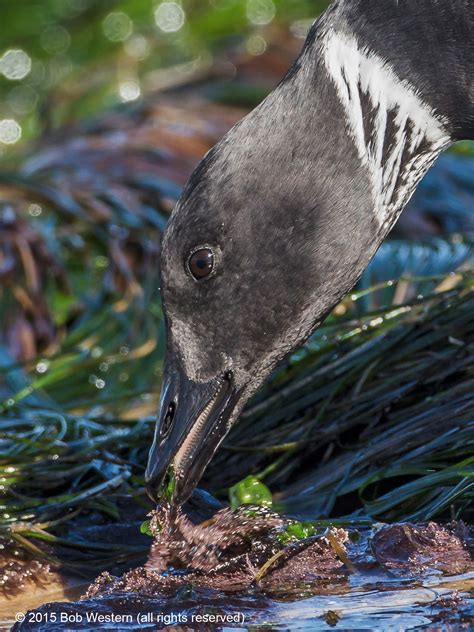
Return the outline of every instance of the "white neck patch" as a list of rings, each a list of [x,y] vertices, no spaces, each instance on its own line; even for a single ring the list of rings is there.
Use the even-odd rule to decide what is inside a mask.
[[[436,115],[433,109],[425,103],[412,85],[398,77],[388,62],[366,48],[361,48],[355,38],[335,31],[329,31],[323,42],[326,68],[337,90],[338,96],[346,112],[348,127],[362,162],[367,166],[372,182],[376,218],[381,228],[388,230],[395,221],[413,193],[418,183],[439,154],[451,141],[445,126],[446,121]]]

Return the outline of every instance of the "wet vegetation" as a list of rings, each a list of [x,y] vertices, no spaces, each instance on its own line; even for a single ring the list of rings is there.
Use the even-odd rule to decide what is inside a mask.
[[[144,562],[155,530],[146,515],[154,508],[144,493],[144,468],[154,428],[164,348],[162,315],[158,292],[160,239],[168,216],[191,169],[210,146],[277,82],[301,45],[309,17],[328,3],[282,1],[253,3],[236,2],[181,2],[184,22],[176,31],[164,31],[149,2],[126,0],[111,13],[109,2],[49,1],[22,13],[11,3],[2,14],[11,31],[3,51],[22,49],[31,57],[31,69],[20,81],[7,78],[4,54],[1,70],[2,121],[10,121],[3,139],[0,176],[0,585],[10,594],[50,570],[67,569],[91,578],[105,570],[120,574],[125,568]],[[441,159],[421,187],[409,209],[356,288],[303,347],[280,367],[250,404],[207,470],[203,486],[240,513],[220,513],[218,520],[239,521],[243,504],[265,507],[252,528],[265,525],[256,571],[283,549],[306,539],[326,548],[336,568],[351,566],[327,533],[356,530],[368,534],[376,522],[472,521],[474,418],[474,297],[473,289],[474,187],[472,145],[466,142]],[[187,510],[199,521],[204,507],[213,513],[220,504],[198,493]],[[23,136],[15,143],[13,121]],[[269,508],[293,519],[278,517]]]

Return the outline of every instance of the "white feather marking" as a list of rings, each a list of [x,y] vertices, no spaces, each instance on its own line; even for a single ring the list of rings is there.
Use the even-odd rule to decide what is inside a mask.
[[[399,78],[389,63],[370,50],[359,46],[355,38],[329,30],[324,41],[324,52],[326,68],[334,84],[347,116],[348,128],[354,141],[361,161],[367,166],[372,182],[376,217],[382,229],[391,226],[415,189],[418,182],[439,154],[451,141],[446,129],[447,121],[437,115],[410,83]]]

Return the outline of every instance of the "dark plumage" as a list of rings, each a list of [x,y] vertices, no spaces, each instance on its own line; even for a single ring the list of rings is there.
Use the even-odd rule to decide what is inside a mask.
[[[300,56],[279,86],[263,103],[238,124],[204,158],[191,177],[173,213],[162,246],[162,293],[167,325],[167,356],[158,424],[147,471],[148,488],[155,497],[167,471],[175,480],[171,490],[176,503],[187,499],[211,457],[245,403],[281,359],[304,340],[357,281],[402,210],[426,170],[445,146],[460,138],[474,138],[474,5],[469,0],[343,0],[334,3],[313,27]]]

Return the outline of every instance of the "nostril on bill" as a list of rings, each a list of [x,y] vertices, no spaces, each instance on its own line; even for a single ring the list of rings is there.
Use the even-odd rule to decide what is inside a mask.
[[[176,409],[176,402],[170,402],[167,409],[166,414],[162,422],[160,430],[161,437],[164,438],[168,435],[173,423],[175,415]]]

